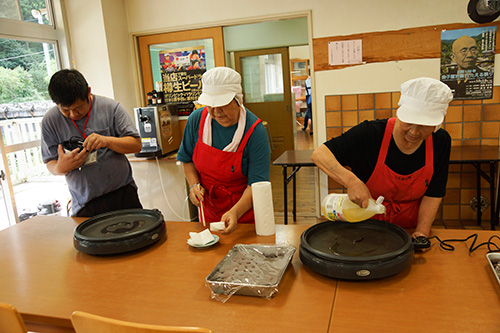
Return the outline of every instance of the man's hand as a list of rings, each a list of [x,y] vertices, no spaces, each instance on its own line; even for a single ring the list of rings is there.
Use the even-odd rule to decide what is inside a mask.
[[[69,172],[79,167],[84,163],[90,153],[84,149],[77,148],[68,153],[65,152],[62,145],[58,145],[58,161],[52,161],[47,164],[50,172],[56,175],[65,175]]]
[[[102,148],[108,148],[109,142],[109,137],[100,135],[95,133],[93,133],[88,136],[87,137],[83,143],[83,147],[89,152]]]

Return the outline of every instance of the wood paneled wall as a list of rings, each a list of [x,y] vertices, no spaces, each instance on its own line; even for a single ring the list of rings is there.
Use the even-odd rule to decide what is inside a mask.
[[[486,24],[453,24],[430,26],[390,31],[377,32],[320,38],[313,39],[314,71],[332,70],[343,68],[350,66],[358,66],[363,64],[330,66],[328,60],[328,43],[334,41],[351,40],[362,39],[362,57],[364,63],[386,62],[391,61],[417,59],[440,58],[441,44],[441,30],[461,29],[490,26],[500,26],[499,22]],[[500,35],[497,27],[496,54],[500,50],[499,35]]]

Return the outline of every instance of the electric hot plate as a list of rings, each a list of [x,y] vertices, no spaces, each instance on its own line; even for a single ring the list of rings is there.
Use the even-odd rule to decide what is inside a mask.
[[[140,249],[153,244],[160,240],[166,233],[166,227],[163,216],[159,210],[155,209],[151,210],[143,209],[126,209],[106,213],[98,215],[86,220],[77,226],[74,231],[74,247],[78,250],[87,254],[96,255],[107,255],[128,252]]]
[[[359,223],[337,222],[324,222],[316,224],[309,228],[302,234],[299,252],[302,263],[318,273],[333,278],[351,280],[366,280],[382,278],[397,274],[410,266],[413,260],[414,248],[410,235],[401,227],[387,222],[375,220],[367,220]]]

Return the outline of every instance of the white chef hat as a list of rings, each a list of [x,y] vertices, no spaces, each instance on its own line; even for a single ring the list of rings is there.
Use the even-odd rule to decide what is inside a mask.
[[[397,111],[397,115],[398,119],[406,123],[429,126],[437,126],[436,131],[442,123],[446,114],[449,104],[453,99],[453,95],[450,88],[445,84],[438,80],[426,77],[422,77],[407,81],[401,84],[401,96],[398,105],[400,106]]]
[[[205,72],[202,77],[202,93],[199,97],[197,103],[213,107],[225,106],[231,102],[235,97],[241,106],[243,98],[241,83],[241,77],[239,73],[232,69],[227,67],[215,67]]]

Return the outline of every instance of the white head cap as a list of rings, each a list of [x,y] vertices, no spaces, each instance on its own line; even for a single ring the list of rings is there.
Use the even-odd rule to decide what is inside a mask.
[[[204,73],[202,77],[202,94],[199,96],[198,103],[201,104],[213,107],[217,107],[224,106],[230,103],[234,98],[238,99],[239,104],[242,105],[242,96],[241,77],[239,73],[232,69],[227,67],[215,67]]]
[[[449,103],[453,100],[453,95],[450,88],[445,84],[438,80],[426,77],[421,77],[404,82],[401,86],[401,96],[398,105],[400,106],[397,111],[397,118],[406,123],[429,126],[440,126],[442,123],[446,114]]]

